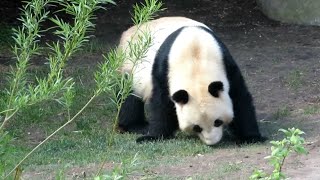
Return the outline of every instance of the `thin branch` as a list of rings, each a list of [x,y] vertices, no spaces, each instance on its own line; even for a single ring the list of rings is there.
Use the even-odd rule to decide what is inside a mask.
[[[66,126],[79,116],[87,107],[99,94],[94,94],[90,99],[74,116],[68,121],[57,129],[44,140],[34,148],[18,163],[5,177],[6,178],[8,178],[10,174],[12,174],[15,170],[17,168],[35,151],[46,142],[57,133]]]
[[[5,126],[9,119],[10,119],[17,113],[19,109],[16,109],[13,113],[8,116],[6,114],[5,118],[0,127],[0,132],[3,128],[4,129]]]

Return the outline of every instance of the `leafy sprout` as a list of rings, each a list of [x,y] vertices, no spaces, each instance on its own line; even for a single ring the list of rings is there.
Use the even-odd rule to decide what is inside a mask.
[[[255,179],[270,180],[276,180],[285,179],[286,177],[282,170],[282,168],[284,164],[286,159],[289,155],[290,153],[295,152],[299,154],[307,154],[307,152],[303,145],[305,141],[303,137],[300,136],[304,134],[304,132],[299,129],[294,128],[290,128],[287,130],[283,129],[279,129],[279,131],[284,133],[285,134],[285,138],[283,140],[279,141],[271,141],[270,143],[272,144],[271,149],[271,155],[266,157],[265,158],[269,160],[270,165],[273,166],[273,172],[269,175],[263,171],[261,170],[255,170],[251,176],[250,175],[250,179],[255,180]]]

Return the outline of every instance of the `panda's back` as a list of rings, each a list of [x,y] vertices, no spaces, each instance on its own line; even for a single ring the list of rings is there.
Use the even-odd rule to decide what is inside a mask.
[[[148,50],[146,54],[145,58],[139,61],[140,63],[136,65],[133,80],[134,78],[134,84],[133,89],[135,94],[141,97],[145,100],[148,100],[150,98],[152,91],[152,69],[156,55],[160,47],[168,36],[180,28],[186,26],[198,26],[207,27],[202,23],[183,17],[164,17],[149,22],[140,27],[141,31],[147,30],[151,33],[152,39],[152,45]],[[119,48],[124,50],[128,49],[128,42],[131,40],[135,40],[134,34],[136,33],[137,27],[133,26],[123,33],[120,40]],[[121,70],[123,72],[131,72],[133,64],[130,60],[126,60]]]
[[[229,84],[225,69],[224,60],[223,48],[216,38],[209,29],[201,27],[194,27],[184,27],[179,33],[172,44],[168,53],[168,66],[163,74],[167,74],[169,93],[172,96],[176,92],[182,89],[186,90],[190,95],[197,100],[199,104],[207,104],[211,96],[207,89],[210,83],[219,81],[223,83],[223,87],[224,91],[220,93],[220,99],[228,99]],[[220,104],[219,100],[215,100],[213,103]]]

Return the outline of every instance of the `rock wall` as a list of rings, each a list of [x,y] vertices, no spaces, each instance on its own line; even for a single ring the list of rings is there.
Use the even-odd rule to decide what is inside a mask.
[[[292,23],[312,25],[320,25],[320,0],[257,0],[257,2],[264,14],[266,14],[269,18],[283,22]]]

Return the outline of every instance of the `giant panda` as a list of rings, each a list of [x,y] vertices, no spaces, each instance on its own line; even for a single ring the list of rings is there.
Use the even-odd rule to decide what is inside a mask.
[[[125,52],[128,51],[129,41],[134,42],[140,31],[146,30],[150,32],[152,37],[152,44],[143,59],[139,60],[134,69],[132,60],[126,60],[120,70],[124,74],[133,72],[133,86],[132,94],[127,97],[123,104],[119,114],[118,128],[123,132],[130,132],[143,134],[136,142],[150,141],[173,138],[178,129],[185,132],[197,135],[206,145],[214,145],[222,139],[225,125],[231,130],[237,142],[256,142],[266,140],[261,135],[257,124],[255,110],[252,99],[239,68],[226,47],[208,26],[194,20],[183,17],[163,17],[149,22],[138,27],[134,26],[123,33],[120,40],[119,48]],[[145,103],[149,105],[148,121],[145,115]]]

